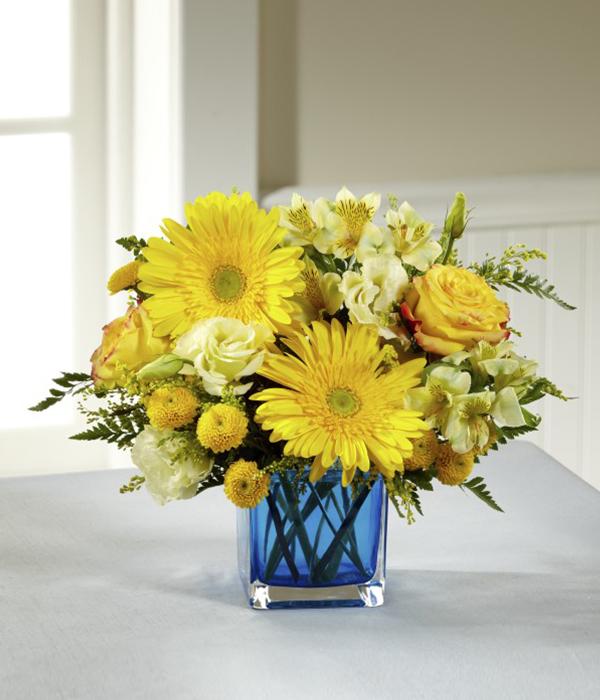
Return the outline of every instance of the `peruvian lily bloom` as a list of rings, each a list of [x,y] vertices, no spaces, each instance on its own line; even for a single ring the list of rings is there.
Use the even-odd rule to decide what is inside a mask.
[[[438,242],[432,239],[430,235],[435,225],[422,219],[406,200],[398,209],[390,209],[386,214],[386,221],[393,238],[395,249],[403,262],[412,266],[421,271],[425,271],[432,265],[442,252],[442,248]]]
[[[456,397],[450,410],[443,434],[449,441],[454,451],[463,454],[476,447],[482,449],[487,444],[489,437],[489,415],[499,427],[517,427],[525,423],[516,393],[512,387],[508,387],[498,392],[484,391]]]
[[[343,295],[340,289],[341,277],[338,273],[329,272],[322,274],[310,258],[306,255],[304,259],[305,267],[301,275],[306,285],[303,292],[293,297],[293,300],[300,309],[295,317],[302,322],[307,324],[322,317],[324,312],[333,315],[339,310],[343,302]]]
[[[320,198],[313,202],[305,199],[299,194],[293,193],[290,207],[280,206],[280,226],[287,229],[284,244],[301,246],[312,245],[315,237],[325,224],[326,218],[330,211],[329,205],[326,199]]]
[[[436,428],[444,432],[449,417],[450,411],[456,400],[469,392],[471,384],[471,377],[468,372],[460,371],[453,367],[445,367],[441,366],[435,368],[429,373],[425,386],[408,390],[405,399],[405,408],[422,412],[424,420],[429,424],[431,428]]]
[[[313,245],[323,254],[334,254],[337,258],[345,259],[354,255],[360,262],[373,253],[387,252],[388,247],[393,253],[393,245],[386,233],[373,223],[373,219],[382,199],[379,194],[371,193],[364,196],[359,200],[345,187],[338,192],[332,211],[327,216],[325,227],[316,234]]]
[[[508,386],[514,387],[517,393],[528,385],[536,375],[538,363],[519,356],[512,351],[513,345],[510,341],[503,341],[494,346],[484,341],[480,341],[469,351],[462,351],[454,353],[444,358],[443,361],[456,366],[468,359],[475,376],[486,382],[490,376],[494,379],[494,391],[499,391]]]

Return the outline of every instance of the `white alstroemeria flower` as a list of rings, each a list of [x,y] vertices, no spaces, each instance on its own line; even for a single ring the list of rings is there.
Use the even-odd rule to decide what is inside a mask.
[[[288,230],[282,244],[287,245],[297,245],[301,246],[312,245],[316,234],[324,227],[327,217],[332,209],[326,199],[320,198],[313,202],[304,199],[300,194],[293,193],[290,207],[280,206],[280,226]]]
[[[489,439],[489,426],[487,418],[491,411],[494,398],[494,392],[488,391],[456,396],[449,412],[447,421],[443,431],[444,436],[448,439],[454,452],[461,454],[468,452],[476,446],[483,448]]]
[[[354,323],[372,324],[377,326],[382,337],[389,339],[396,337],[394,333],[386,327],[389,325],[389,316],[393,303],[399,300],[409,284],[408,276],[400,260],[393,255],[369,256],[364,262],[360,273],[353,271],[344,272],[339,288],[344,298],[344,303],[349,312],[350,320]]]
[[[507,387],[513,388],[517,393],[523,390],[535,378],[538,365],[536,361],[526,359],[512,353],[506,358],[490,359],[481,361],[480,365],[486,373],[494,379],[494,387],[496,391],[500,391]]]
[[[384,245],[385,236],[381,229],[373,223],[374,216],[380,205],[381,197],[378,193],[371,193],[364,196],[359,200],[345,187],[338,192],[332,211],[328,214],[325,224],[325,228],[316,234],[314,240],[314,246],[323,254],[333,254],[339,258],[345,259],[354,255],[360,261],[375,249]]]
[[[297,304],[300,310],[299,314],[295,314],[296,318],[304,323],[308,323],[321,317],[324,310],[331,316],[342,307],[344,297],[340,289],[342,279],[339,274],[331,272],[322,274],[311,259],[305,255],[304,259],[305,267],[302,273],[302,277],[305,283],[305,288],[302,293],[293,297],[293,301]]]
[[[405,401],[405,408],[422,412],[424,420],[432,427],[444,431],[452,407],[458,397],[468,394],[471,386],[471,377],[469,373],[461,371],[453,367],[446,367],[440,366],[432,370],[427,377],[425,386],[411,389],[406,392]]]
[[[429,236],[434,228],[433,224],[422,219],[406,200],[397,210],[391,209],[386,213],[386,221],[393,238],[395,249],[403,261],[421,271],[426,271],[440,255],[442,251],[440,244]]]
[[[246,393],[251,387],[252,383],[239,383],[239,380],[254,374],[262,365],[266,350],[264,346],[275,339],[269,329],[258,323],[245,324],[236,318],[214,317],[197,322],[189,331],[178,338],[174,351],[177,356],[192,361],[196,372],[202,380],[205,389],[210,395],[221,396],[224,388],[229,385],[233,387],[233,392],[237,395]]]
[[[476,377],[487,383],[491,376],[494,381],[494,390],[499,391],[508,386],[514,387],[517,392],[522,391],[532,380],[536,374],[538,363],[519,356],[512,351],[513,345],[510,341],[502,341],[496,345],[492,345],[485,341],[480,341],[469,351],[460,351],[444,357],[442,361],[457,366],[466,360],[468,360]]]
[[[489,437],[489,417],[491,416],[499,427],[516,427],[524,424],[525,422],[515,391],[512,387],[507,387],[498,393],[491,391],[485,391],[454,397],[453,404],[448,413],[448,418],[443,430],[443,434],[449,441],[454,451],[463,454],[476,447],[482,449],[487,444]]]
[[[495,394],[495,397],[490,414],[499,427],[519,427],[526,423],[515,389],[512,387],[505,387]]]
[[[152,496],[159,504],[163,505],[170,501],[191,498],[196,495],[198,484],[210,474],[213,466],[213,459],[200,453],[196,454],[192,457],[176,457],[185,445],[185,439],[175,431],[161,431],[148,426],[136,437],[131,453],[133,463],[138,467],[145,477],[145,485]]]

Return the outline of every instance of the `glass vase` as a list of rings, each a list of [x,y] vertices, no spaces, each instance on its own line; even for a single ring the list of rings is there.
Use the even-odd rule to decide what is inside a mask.
[[[341,486],[341,469],[331,469],[316,483],[304,482],[298,489],[294,472],[272,475],[268,497],[253,509],[238,509],[238,560],[241,579],[251,607],[259,609],[301,607],[374,607],[382,604],[384,591],[387,519],[387,493],[381,476],[369,485],[365,480],[354,489]]]

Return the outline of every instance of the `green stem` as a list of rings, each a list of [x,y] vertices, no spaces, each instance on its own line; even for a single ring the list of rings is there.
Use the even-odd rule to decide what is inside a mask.
[[[341,544],[348,535],[351,528],[358,514],[370,491],[369,487],[366,483],[359,495],[353,503],[344,520],[321,559],[315,570],[315,579],[320,579],[325,581],[334,577],[330,575],[329,566],[334,564],[337,558],[337,554]]]
[[[445,265],[448,261],[453,249],[455,239],[450,235],[445,253],[442,261],[442,265]]]
[[[297,532],[296,536],[302,549],[305,559],[307,567],[309,567],[311,558],[312,550],[309,537],[305,527],[305,522],[298,508],[298,499],[285,475],[281,474],[281,483],[286,499],[288,506],[287,516],[294,525]]]
[[[294,581],[298,581],[299,577],[299,573],[286,540],[280,515],[272,495],[269,493],[266,498],[267,502],[273,521],[276,533],[276,537],[281,553],[287,564]]]
[[[340,555],[345,553],[362,575],[366,575],[364,568],[359,556],[354,535],[353,528],[349,534],[349,540],[348,544],[350,548],[349,550],[346,543],[342,543],[340,550]],[[321,522],[326,521],[333,535],[336,535],[336,529],[328,515],[326,509],[319,499],[319,506],[323,514],[323,518]],[[344,520],[344,514],[338,504],[333,491],[328,498],[332,500],[337,511],[341,522]],[[316,556],[316,543],[313,554]],[[311,566],[311,571],[313,570]]]
[[[276,540],[272,546],[265,569],[265,577],[267,583],[273,576],[283,556]],[[318,505],[315,495],[311,494],[302,509],[301,517],[305,522],[313,511]],[[316,486],[317,494],[322,498],[326,496],[333,488],[335,484],[326,482],[319,482]],[[291,543],[296,535],[293,521],[284,537],[287,544]],[[282,510],[287,510],[283,505]],[[287,521],[287,515],[286,517],[283,522]]]

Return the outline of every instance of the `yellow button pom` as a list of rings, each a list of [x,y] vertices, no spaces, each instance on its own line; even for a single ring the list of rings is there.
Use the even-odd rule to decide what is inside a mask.
[[[474,465],[474,453],[472,450],[464,454],[455,453],[448,442],[439,445],[439,451],[435,462],[436,476],[439,481],[446,485],[458,485],[464,482],[470,474]]]
[[[147,402],[147,414],[153,428],[160,430],[180,428],[190,423],[196,416],[199,406],[198,401],[192,392],[183,387],[161,387],[153,392]]]
[[[413,471],[427,469],[433,464],[439,452],[440,444],[434,431],[425,431],[421,437],[411,441],[413,445],[413,451],[412,455],[404,460],[404,466],[406,471]]]
[[[239,446],[247,434],[248,420],[242,411],[234,406],[223,404],[216,404],[203,413],[197,424],[197,437],[202,446],[211,450],[216,453],[224,452]]]
[[[107,287],[110,293],[114,294],[120,291],[134,287],[138,281],[138,275],[141,261],[134,260],[115,270],[108,280]]]
[[[231,464],[224,477],[224,491],[227,498],[239,508],[252,508],[259,504],[268,494],[270,479],[269,475],[259,470],[256,462],[241,459]]]

